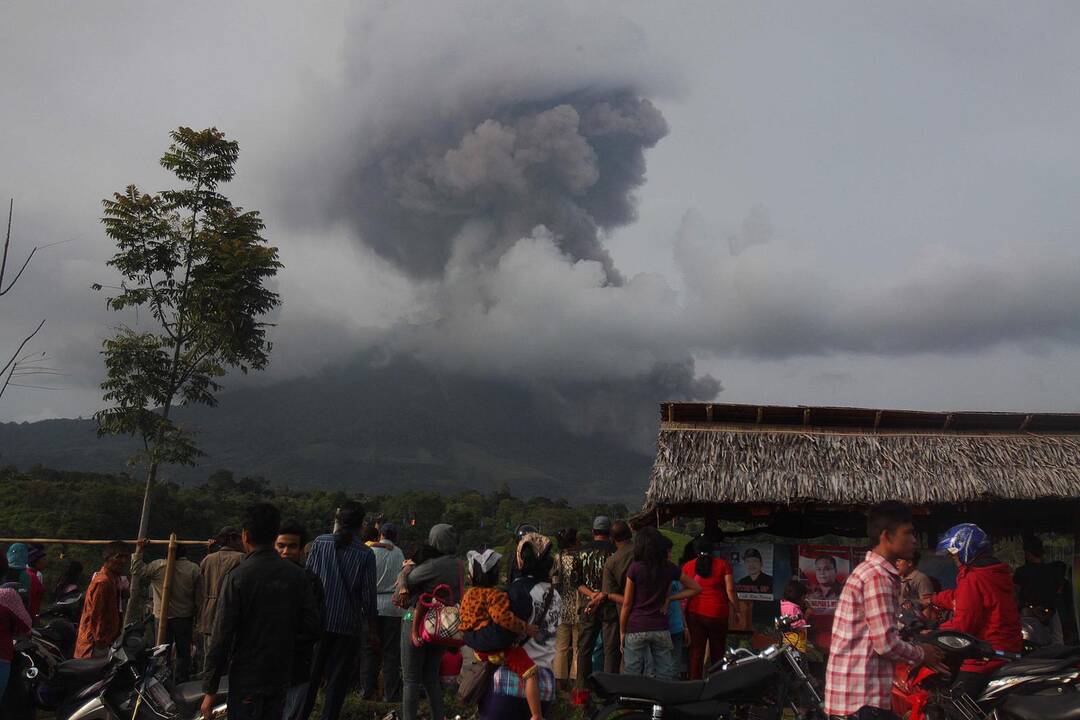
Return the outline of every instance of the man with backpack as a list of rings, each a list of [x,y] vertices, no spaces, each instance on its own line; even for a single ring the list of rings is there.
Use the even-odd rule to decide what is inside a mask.
[[[361,536],[365,509],[358,503],[349,501],[339,508],[337,515],[337,533],[320,535],[313,542],[305,565],[321,579],[325,594],[324,630],[314,658],[305,716],[309,715],[321,682],[326,683],[322,720],[338,720],[350,684],[356,675],[361,652],[371,652],[367,639],[377,619],[376,560],[372,550],[366,546]]]

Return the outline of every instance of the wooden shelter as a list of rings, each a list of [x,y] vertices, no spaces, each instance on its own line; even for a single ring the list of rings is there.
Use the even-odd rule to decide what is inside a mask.
[[[925,412],[855,408],[762,406],[738,404],[664,403],[662,407],[657,453],[645,504],[635,523],[660,522],[675,516],[704,516],[713,533],[720,519],[740,520],[781,536],[804,537],[832,534],[865,535],[863,512],[870,505],[890,498],[913,505],[922,531],[935,532],[961,520],[979,522],[991,533],[1033,531],[1075,532],[1080,516],[1080,414],[1033,414],[961,412]]]

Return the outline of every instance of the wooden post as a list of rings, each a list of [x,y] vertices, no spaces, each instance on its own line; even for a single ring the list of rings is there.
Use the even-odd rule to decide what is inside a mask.
[[[167,634],[167,626],[169,603],[172,580],[174,574],[177,543],[176,534],[172,533],[169,541],[165,571],[165,575],[162,586],[160,607],[157,622],[157,630],[156,645],[164,645]]]

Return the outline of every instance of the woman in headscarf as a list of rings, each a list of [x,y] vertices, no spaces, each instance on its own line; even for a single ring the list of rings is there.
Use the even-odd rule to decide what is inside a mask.
[[[30,549],[24,543],[13,543],[7,550],[6,557],[9,569],[8,576],[22,585],[28,598],[28,607],[31,618],[37,618],[44,594],[44,587],[37,572],[30,565]]]
[[[537,667],[540,680],[542,708],[547,714],[555,692],[555,681],[552,666],[555,656],[556,636],[561,614],[561,598],[549,581],[554,561],[551,543],[547,537],[534,532],[527,532],[519,540],[515,556],[512,560],[517,576],[508,589],[511,610],[516,615],[539,629],[538,635],[525,643],[524,648]],[[507,668],[500,668],[494,675],[491,686],[480,703],[480,720],[529,720],[531,715],[524,693],[524,685],[520,683],[517,674]]]
[[[417,600],[421,594],[432,592],[438,585],[447,585],[450,589],[450,603],[459,603],[464,591],[464,569],[461,560],[456,557],[457,534],[450,524],[437,524],[431,528],[427,544],[421,547],[413,557],[406,561],[400,577],[397,604],[415,609]],[[403,720],[416,720],[418,716],[420,687],[424,687],[430,703],[432,718],[443,718],[443,698],[439,671],[445,647],[415,642],[411,625],[406,623],[401,634],[401,660],[403,684],[402,705]]]

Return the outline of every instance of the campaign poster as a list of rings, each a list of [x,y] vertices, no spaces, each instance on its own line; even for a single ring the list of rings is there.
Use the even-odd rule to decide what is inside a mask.
[[[833,619],[843,586],[851,571],[851,553],[849,547],[812,545],[800,545],[798,549],[798,574],[807,591],[805,599],[811,628],[810,634],[814,644],[827,651],[830,645]]]
[[[737,595],[742,600],[773,601],[778,591],[774,587],[774,545],[765,543],[724,544],[718,548],[717,555],[724,558],[731,565]]]

